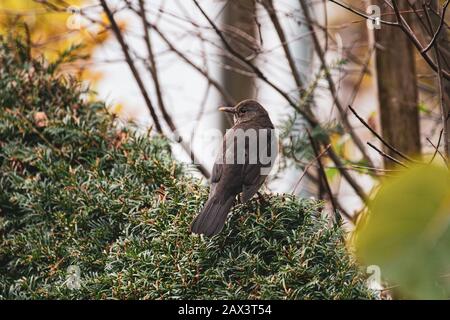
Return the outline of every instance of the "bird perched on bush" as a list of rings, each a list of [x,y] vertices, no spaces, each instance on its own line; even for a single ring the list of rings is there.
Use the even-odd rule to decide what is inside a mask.
[[[237,195],[241,193],[241,200],[244,204],[258,191],[268,175],[277,155],[277,144],[274,131],[274,127],[266,110],[255,100],[245,100],[233,107],[220,107],[219,110],[230,113],[234,115],[234,126],[226,132],[223,141],[222,148],[217,157],[213,167],[209,197],[202,210],[191,224],[191,232],[199,234],[203,234],[207,236],[214,236],[222,230],[229,212]]]

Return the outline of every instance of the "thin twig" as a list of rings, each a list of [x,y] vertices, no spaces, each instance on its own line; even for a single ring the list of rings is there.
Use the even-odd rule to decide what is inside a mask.
[[[381,155],[394,162],[406,168],[409,168],[405,164],[391,156],[382,151],[375,146],[369,142],[367,142],[368,145],[375,150]]]
[[[211,26],[219,37],[223,43],[228,52],[232,54],[251,69],[255,74],[255,75],[266,83],[276,91],[297,111],[301,114],[314,126],[318,125],[318,121],[306,110],[300,108],[290,96],[270,80],[267,77],[261,70],[246,57],[245,57],[235,50],[225,37],[223,33],[206,13],[203,9],[199,4],[197,0],[192,0],[201,13]]]
[[[370,166],[374,166],[361,139],[356,133],[354,129],[351,125],[347,117],[345,110],[340,101],[336,87],[325,59],[325,54],[322,48],[316,33],[315,32],[311,15],[310,15],[308,7],[305,0],[299,0],[302,9],[302,13],[304,16],[309,29],[311,32],[311,36],[314,44],[315,50],[320,61],[323,69],[324,69],[325,77],[328,83],[329,89],[332,96],[335,104],[339,112],[340,118],[343,125],[350,135],[355,144],[369,164]]]
[[[438,65],[434,62],[427,52],[423,52],[423,47],[417,37],[412,30],[408,23],[401,14],[396,0],[392,0],[392,4],[386,2],[394,11],[397,18],[397,22],[400,27],[416,48],[428,64],[435,72],[439,73]],[[440,71],[445,78],[450,80],[450,72],[441,69]]]
[[[148,23],[147,22],[146,12],[144,4],[144,0],[139,0],[140,16],[142,20],[143,24],[144,35],[144,39],[147,51],[148,57],[150,63],[149,70],[152,77],[158,101],[159,108],[162,114],[164,119],[172,131],[178,131],[171,117],[168,113],[166,109],[162,95],[162,92],[157,70],[157,67],[153,51],[151,39],[149,31],[147,27]]]
[[[373,46],[368,53],[367,58],[363,65],[360,75],[360,76],[356,84],[348,104],[351,105],[353,104],[357,96],[362,84],[364,77],[369,70],[369,67],[370,63],[373,53],[375,50],[375,46]]]
[[[310,161],[305,167],[301,175],[297,181],[291,193],[293,193],[294,194],[299,185],[303,178],[306,174],[309,168],[314,165],[314,161],[315,162],[325,154],[331,146],[331,144],[330,144],[327,146],[321,151],[319,155]]]
[[[233,106],[236,102],[226,90],[221,86],[219,82],[214,79],[202,68],[191,61],[187,56],[174,46],[170,40],[162,33],[156,25],[149,23],[148,22],[148,26],[152,27],[153,29],[159,36],[168,47],[173,52],[179,56],[182,60],[193,68],[201,74],[221,95],[224,99],[226,103]]]
[[[331,2],[341,7],[346,9],[351,12],[365,19],[370,20],[377,21],[376,19],[372,17],[359,11],[360,10],[355,9],[349,5],[335,0],[328,0]],[[398,26],[398,23],[389,21],[379,20],[380,23],[383,24],[393,26]]]
[[[445,4],[443,6],[443,10],[442,14],[438,28],[434,34],[433,37],[430,42],[426,47],[422,49],[422,53],[426,53],[435,43],[444,25],[446,11],[450,3],[450,0],[447,0]]]
[[[404,159],[411,162],[418,162],[404,154],[397,149],[385,140],[372,128],[367,124],[363,118],[359,116],[357,112],[349,105],[348,107],[359,121],[381,142],[388,148],[395,153]]]
[[[123,37],[122,33],[119,27],[116,22],[112,12],[108,6],[105,0],[100,0],[101,5],[106,14],[111,25],[113,31],[121,47],[123,53],[125,57],[127,63],[137,83],[156,128],[159,133],[163,133],[159,120],[149,96],[144,85],[143,81],[140,76],[137,70],[129,52],[128,46],[125,41]]]
[[[164,119],[173,133],[179,132],[172,118],[168,113],[165,105],[159,80],[156,62],[153,51],[151,39],[148,26],[148,21],[146,17],[146,12],[144,2],[144,0],[139,0],[139,4],[140,16],[142,20],[143,24],[144,34],[144,38],[146,45],[148,56],[150,63],[149,69],[152,77],[158,101],[159,108],[162,114]],[[209,178],[210,174],[208,170],[202,165],[192,149],[192,147],[187,144],[183,141],[178,142],[190,157],[192,161],[205,178]]]
[[[446,164],[447,160],[444,156],[440,151],[439,149],[441,141],[441,140],[443,133],[443,129],[441,129],[440,132],[437,145],[436,147],[431,140],[427,137],[426,140],[432,145],[435,150],[435,151],[430,161],[429,162],[430,165],[434,160],[437,154],[439,154]]]
[[[263,0],[262,4],[269,15],[276,32],[280,41],[291,71],[293,77],[297,88],[301,92],[304,86],[301,79],[292,54],[288,44],[284,30],[278,18],[276,11],[274,7],[273,0]]]
[[[315,142],[312,137],[311,132],[307,129],[307,133],[314,153],[316,158],[317,163],[319,167],[319,178],[321,176],[325,186],[327,192],[331,203],[333,208],[333,210],[335,217],[335,222],[340,225],[341,219],[336,201],[330,186],[323,166],[320,158],[320,154],[315,143]],[[346,217],[348,219],[352,222],[352,218],[349,216],[347,216],[347,213],[342,212]]]
[[[401,16],[400,11],[395,0],[392,0],[392,4],[386,1],[385,1],[388,5],[394,9],[395,14],[397,18],[397,22],[391,22],[380,20],[380,23],[395,27],[401,28],[402,30],[419,52],[423,58],[432,69],[433,71],[438,72],[438,68],[436,64],[433,60],[428,54],[428,52],[422,52],[424,48],[418,39],[405,19]],[[352,8],[348,5],[334,0],[328,0],[346,9],[355,14],[364,18],[373,20],[373,18],[358,11]],[[442,70],[443,77],[448,80],[450,80],[450,71]]]

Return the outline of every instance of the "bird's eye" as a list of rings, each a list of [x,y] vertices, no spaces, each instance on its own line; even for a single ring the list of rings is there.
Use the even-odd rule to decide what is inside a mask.
[[[245,109],[241,109],[239,112],[242,114],[243,114],[247,111]]]

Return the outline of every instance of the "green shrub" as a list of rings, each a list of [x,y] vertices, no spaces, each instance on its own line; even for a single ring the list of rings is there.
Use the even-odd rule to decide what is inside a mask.
[[[75,80],[57,74],[55,65],[48,65],[42,61],[28,61],[25,47],[18,42],[14,46],[1,41],[0,52],[0,204],[0,299],[76,299],[80,298],[97,299],[113,298],[124,299],[173,299],[180,298],[203,299],[243,299],[250,298],[281,299],[332,299],[375,298],[374,294],[365,287],[365,278],[346,251],[340,228],[328,227],[328,222],[320,216],[321,205],[315,201],[298,199],[291,196],[267,196],[264,202],[253,200],[245,206],[237,206],[222,233],[211,240],[189,234],[189,224],[207,197],[207,189],[187,174],[185,169],[172,159],[169,144],[162,138],[135,134],[127,130],[118,130],[102,103],[85,101],[82,97],[86,94]],[[81,272],[81,287],[69,289],[67,282],[68,266],[78,266]]]

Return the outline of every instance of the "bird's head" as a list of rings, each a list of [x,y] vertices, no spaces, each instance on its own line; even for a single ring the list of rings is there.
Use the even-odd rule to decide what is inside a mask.
[[[220,107],[219,110],[224,112],[233,113],[236,123],[241,123],[250,121],[255,120],[259,118],[269,118],[267,112],[262,105],[257,102],[258,101],[247,99],[249,100],[244,100],[239,103],[233,107]]]

